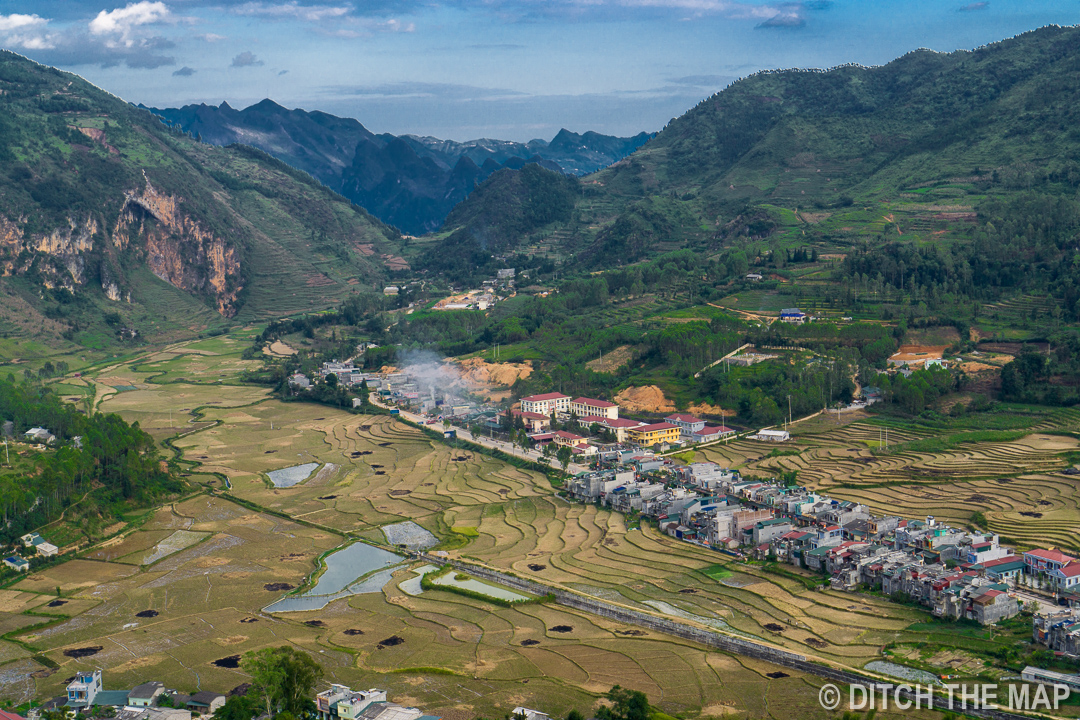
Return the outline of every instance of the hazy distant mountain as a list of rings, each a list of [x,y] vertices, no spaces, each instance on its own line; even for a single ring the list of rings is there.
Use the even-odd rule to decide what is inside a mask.
[[[190,105],[177,109],[150,109],[170,124],[216,145],[239,143],[255,146],[308,173],[386,222],[414,235],[438,229],[451,209],[492,173],[501,168],[520,168],[529,161],[566,174],[583,175],[608,166],[633,152],[653,136],[644,132],[631,138],[619,138],[590,132],[580,135],[562,129],[550,143],[540,139],[524,143],[488,139],[460,142],[408,135],[373,134],[354,119],[342,118],[316,111],[289,110],[268,99],[239,111],[227,105]]]

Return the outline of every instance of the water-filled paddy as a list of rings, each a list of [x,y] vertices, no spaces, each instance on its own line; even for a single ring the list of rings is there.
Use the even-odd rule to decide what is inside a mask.
[[[285,488],[292,487],[306,480],[319,465],[318,463],[308,463],[268,472],[267,475],[275,487],[280,488]]]
[[[320,609],[334,600],[351,595],[379,591],[390,579],[392,571],[389,567],[404,561],[401,557],[391,552],[363,543],[355,543],[324,558],[326,570],[320,577],[315,587],[301,595],[286,597],[264,608],[269,612],[288,612]]]

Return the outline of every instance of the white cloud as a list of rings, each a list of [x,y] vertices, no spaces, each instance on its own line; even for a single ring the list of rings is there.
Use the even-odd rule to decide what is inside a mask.
[[[233,12],[243,15],[283,19],[298,19],[310,22],[320,22],[326,20],[344,17],[350,13],[351,8],[347,6],[301,5],[296,2],[291,2],[279,4],[270,4],[259,2],[248,2],[235,8]]]
[[[142,1],[109,11],[102,10],[89,24],[89,32],[95,36],[107,36],[106,45],[110,47],[122,46],[131,47],[137,42],[134,36],[136,27],[172,21],[173,18],[168,7],[162,2],[152,2],[148,0]]]
[[[51,49],[54,45],[54,38],[45,31],[50,20],[37,15],[15,14],[9,15],[0,15],[0,38],[5,46],[30,50]]]

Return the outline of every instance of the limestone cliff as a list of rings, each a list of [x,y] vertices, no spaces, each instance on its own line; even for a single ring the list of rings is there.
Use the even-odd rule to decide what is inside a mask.
[[[119,251],[134,245],[145,254],[147,265],[156,276],[176,287],[195,294],[212,297],[221,315],[232,316],[237,312],[237,297],[243,286],[240,274],[240,258],[236,248],[211,232],[182,211],[178,198],[161,193],[146,179],[145,189],[140,192],[128,192],[112,235],[112,243]]]
[[[63,287],[74,293],[91,282],[98,282],[107,298],[114,301],[130,300],[130,291],[115,258],[116,254],[131,253],[143,259],[156,276],[178,288],[212,300],[222,315],[231,316],[236,313],[238,295],[243,286],[240,276],[240,258],[236,248],[206,229],[182,210],[180,201],[175,197],[158,192],[147,179],[144,190],[126,192],[110,239],[106,238],[93,215],[67,219],[67,225],[45,233],[26,233],[27,218],[10,219],[0,216],[0,271],[4,275],[24,275],[34,272],[46,288]]]

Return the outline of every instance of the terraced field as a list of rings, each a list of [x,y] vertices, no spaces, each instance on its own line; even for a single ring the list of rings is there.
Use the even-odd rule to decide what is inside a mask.
[[[1077,498],[1080,481],[1060,473],[1068,464],[1063,455],[1080,447],[1072,433],[1080,427],[1080,412],[1060,409],[1029,425],[1030,433],[1014,432],[1014,439],[964,442],[964,437],[981,438],[978,432],[957,432],[943,439],[928,430],[888,429],[889,452],[875,452],[885,436],[881,420],[866,420],[830,429],[819,425],[807,434],[793,428],[796,443],[782,447],[784,451],[800,450],[797,455],[767,456],[775,447],[748,440],[703,450],[704,456],[713,461],[763,476],[796,470],[800,483],[834,497],[866,503],[874,513],[916,518],[932,515],[943,521],[969,526],[977,512],[982,514],[989,529],[1022,547],[1053,545],[1080,549],[1080,502]]]

